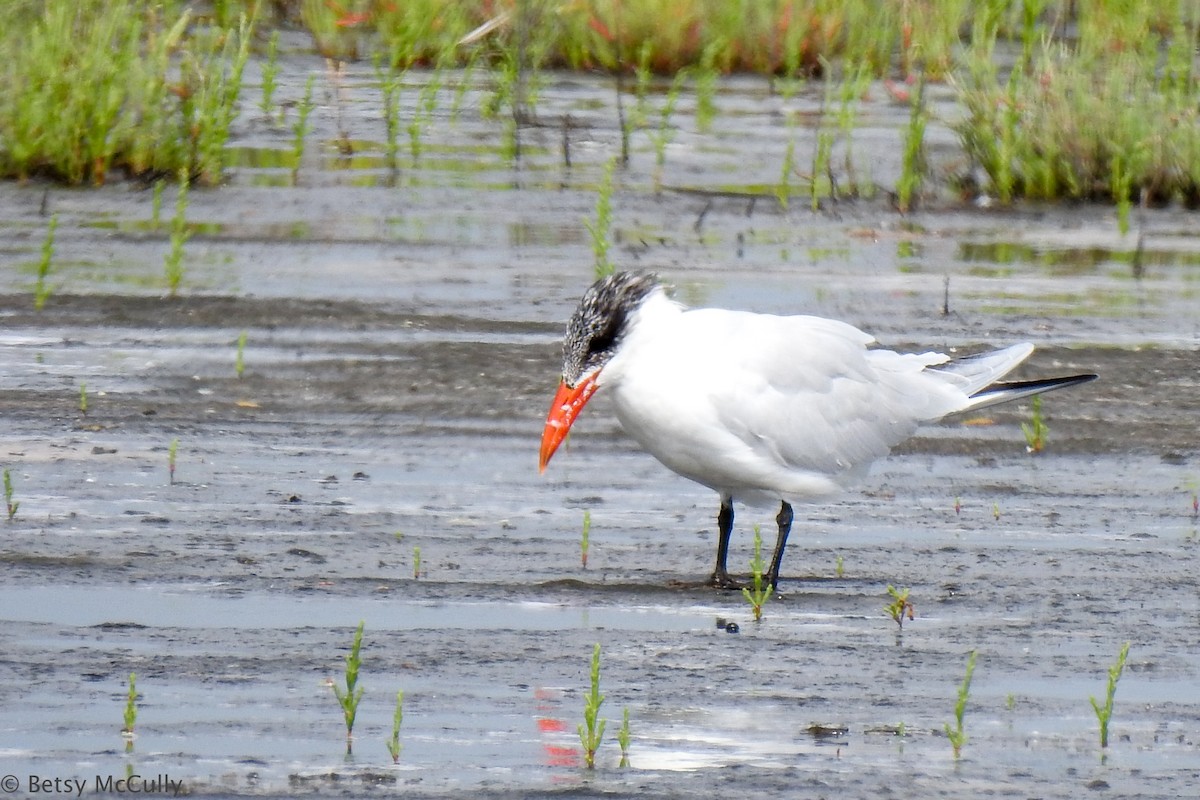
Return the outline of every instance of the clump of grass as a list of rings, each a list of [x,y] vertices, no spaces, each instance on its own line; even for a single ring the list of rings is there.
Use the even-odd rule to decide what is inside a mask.
[[[587,569],[589,547],[590,531],[591,522],[590,511],[584,510],[583,521],[581,535],[581,565],[583,569]]]
[[[913,208],[920,195],[927,167],[925,158],[924,137],[928,115],[924,100],[924,80],[919,76],[910,96],[910,109],[909,122],[905,132],[902,150],[902,169],[896,190],[897,209],[902,213],[906,213]]]
[[[177,454],[179,442],[179,438],[172,438],[168,446],[168,460],[169,484],[174,486],[175,480]]]
[[[1105,702],[1102,706],[1094,697],[1089,697],[1091,705],[1097,717],[1099,725],[1099,736],[1101,748],[1107,748],[1109,739],[1109,725],[1112,715],[1114,698],[1118,683],[1122,675],[1131,643],[1126,642],[1120,650],[1117,661],[1108,671],[1108,679]]]
[[[189,8],[180,12],[129,0],[84,0],[72,3],[7,3],[0,5],[0,48],[7,56],[0,70],[0,131],[0,176],[23,180],[39,175],[69,184],[104,184],[115,173],[143,176],[186,170],[204,183],[215,184],[221,179],[224,146],[236,108],[258,4],[250,5],[250,15],[229,28],[196,23]]]
[[[359,56],[360,28],[368,21],[367,4],[362,0],[352,0],[346,3],[327,2],[323,0],[304,0],[300,10],[301,20],[312,36],[317,50],[325,59],[335,62],[353,61]]]
[[[58,223],[58,214],[53,214],[49,221],[46,236],[43,242],[38,266],[34,297],[34,308],[38,311],[42,310],[51,292],[47,279],[54,251],[55,234]]]
[[[128,680],[128,689],[126,699],[126,704],[124,709],[122,734],[126,742],[125,746],[126,752],[132,752],[137,716],[137,704],[136,673],[130,672]]]
[[[816,69],[818,55],[846,54],[870,47],[886,53],[898,37],[898,19],[891,7],[858,0],[834,3],[827,0],[801,4],[779,3],[730,3],[707,0],[678,0],[666,6],[655,0],[637,0],[632,2],[564,4],[558,14],[560,31],[549,58],[575,67],[616,69],[611,52],[636,53],[647,43],[653,51],[652,68],[667,74],[683,66],[694,66],[707,62],[727,71],[748,71],[770,75],[783,72],[789,63],[808,72]]]
[[[742,592],[744,597],[751,607],[756,622],[761,621],[763,607],[773,594],[772,588],[769,583],[764,585],[763,576],[765,565],[761,555],[762,539],[759,527],[755,525],[754,530],[754,554],[750,564],[753,588],[743,587]]]
[[[595,221],[583,220],[591,238],[594,257],[594,271],[597,278],[612,274],[615,268],[608,255],[611,244],[612,210],[613,176],[617,159],[613,157],[608,160],[605,166],[601,183],[598,190],[595,213]]]
[[[627,768],[631,766],[629,758],[629,749],[631,741],[631,731],[629,719],[629,710],[627,706],[623,710],[622,725],[617,735],[617,739],[621,752],[621,759],[619,765],[622,768]]]
[[[1031,402],[1031,418],[1029,423],[1021,423],[1021,429],[1027,443],[1027,452],[1034,454],[1041,452],[1045,447],[1048,428],[1045,422],[1042,411],[1042,399],[1041,395],[1035,395]]]
[[[947,75],[953,65],[955,52],[960,43],[959,29],[967,14],[980,12],[965,0],[943,0],[935,3],[918,2],[898,4],[896,23],[900,30],[900,42],[901,70],[906,74],[911,74],[918,69],[926,70],[932,78],[939,79]]]
[[[400,730],[403,718],[403,706],[404,692],[398,690],[393,718],[393,724],[390,738],[386,742],[389,753],[391,755],[394,764],[398,764],[402,747],[399,741]]]
[[[8,522],[11,522],[15,517],[20,505],[19,501],[14,500],[14,490],[9,469],[5,468],[3,472],[3,482]]]
[[[188,204],[188,190],[190,179],[186,171],[180,170],[176,200],[175,214],[172,219],[170,238],[170,248],[164,259],[166,280],[170,297],[177,297],[184,273],[183,260],[184,245],[191,236],[187,226],[186,215]]]
[[[242,331],[237,340],[235,362],[235,373],[239,379],[243,377],[245,367],[244,352],[248,336],[246,331]]]
[[[1003,76],[993,56],[1000,30],[999,13],[980,14],[955,83],[968,115],[955,127],[970,160],[982,168],[989,182],[983,189],[1007,203],[1010,199],[1078,199],[1116,202],[1121,230],[1127,230],[1131,202],[1200,204],[1200,164],[1194,156],[1200,146],[1200,107],[1193,101],[1200,79],[1192,61],[1197,28],[1194,9],[1174,4],[1131,3],[1120,6],[1081,6],[1078,10],[1078,36],[1064,42],[1032,33],[1037,6],[1028,2],[1023,65]]]
[[[598,642],[594,647],[591,663],[590,676],[590,689],[584,697],[584,723],[580,723],[577,729],[584,752],[585,766],[589,769],[595,769],[595,756],[602,740],[607,721],[598,718],[600,708],[605,698],[600,692],[601,647]]]
[[[909,600],[910,588],[898,589],[890,583],[886,589],[892,600],[883,607],[902,632],[904,622],[906,618],[911,621],[915,618],[915,609],[913,603]]]
[[[443,57],[447,51],[460,53],[468,48],[456,47],[472,30],[485,21],[481,15],[481,9],[475,4],[458,2],[450,3],[440,0],[411,0],[403,3],[375,3],[373,10],[375,29],[379,36],[383,53],[393,67],[407,69],[413,66],[432,63]]]
[[[348,755],[352,753],[352,734],[359,704],[364,691],[363,687],[358,686],[358,680],[361,663],[360,655],[365,621],[361,621],[357,628],[349,654],[345,657],[344,688],[333,681],[332,688],[343,713],[346,729]]]
[[[87,416],[88,411],[88,398],[86,382],[81,382],[80,384],[78,406],[81,415]]]
[[[953,747],[954,756],[957,760],[961,755],[961,751],[967,740],[963,723],[966,708],[969,697],[970,686],[976,662],[976,651],[972,650],[969,655],[964,678],[959,687],[955,707],[955,725],[953,729],[949,723],[944,723],[944,730]]]

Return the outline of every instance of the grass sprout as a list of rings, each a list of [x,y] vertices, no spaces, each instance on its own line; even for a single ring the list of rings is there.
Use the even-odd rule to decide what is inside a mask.
[[[279,69],[277,57],[278,53],[279,31],[273,31],[268,42],[267,58],[261,69],[261,92],[260,107],[265,117],[270,120],[274,120],[274,105],[273,100]]]
[[[909,600],[910,588],[898,589],[889,583],[886,590],[892,599],[883,608],[896,623],[899,629],[903,630],[903,624],[906,618],[911,621],[915,618],[915,609],[913,603]]]
[[[590,515],[590,511],[584,510],[583,521],[581,535],[581,562],[582,568],[587,569],[589,547],[591,520]]]
[[[292,184],[297,185],[299,172],[303,158],[306,137],[311,130],[308,120],[314,107],[313,98],[313,91],[316,79],[316,75],[309,75],[306,81],[303,95],[297,106],[297,117],[292,127],[293,137],[293,144],[292,153],[293,159]]]
[[[383,102],[383,115],[385,124],[386,138],[385,156],[389,171],[394,180],[398,168],[397,157],[399,150],[399,106],[401,94],[403,73],[392,70],[385,71],[381,68],[377,68],[377,74],[380,79]]]
[[[780,180],[776,187],[776,198],[781,208],[786,212],[791,192],[790,181],[795,168],[795,152],[794,123],[789,116],[788,127],[788,139],[780,172]]]
[[[237,340],[235,363],[235,373],[239,379],[243,377],[245,367],[244,356],[244,351],[248,336],[246,331],[242,331]]]
[[[34,309],[41,312],[51,292],[50,288],[47,283],[47,279],[54,251],[55,234],[58,224],[58,214],[53,214],[49,221],[46,236],[43,242],[37,270],[34,298]]]
[[[132,752],[137,716],[137,704],[136,673],[130,672],[128,680],[128,688],[123,716],[123,723],[122,734],[125,739],[125,752]]]
[[[594,647],[591,661],[590,678],[590,688],[585,697],[584,722],[579,724],[577,729],[584,752],[585,765],[589,769],[595,769],[595,756],[602,740],[607,721],[599,718],[600,708],[605,698],[600,692],[601,647],[598,642]]]
[[[613,157],[608,160],[605,166],[602,180],[598,190],[595,212],[595,221],[583,220],[591,238],[594,260],[594,271],[597,278],[612,274],[615,268],[608,255],[611,245],[613,176],[617,159]]]
[[[969,655],[963,680],[958,689],[955,707],[955,725],[953,729],[949,723],[944,724],[945,732],[952,745],[955,759],[960,758],[962,748],[967,740],[963,724],[965,712],[969,696],[971,682],[976,663],[977,652],[973,650]]]
[[[402,746],[399,741],[399,736],[403,718],[403,708],[404,692],[398,690],[393,718],[393,724],[390,737],[386,743],[394,764],[398,764]]]
[[[621,752],[621,759],[619,765],[622,768],[627,768],[631,766],[629,758],[629,750],[631,739],[631,732],[629,720],[629,710],[626,706],[623,711],[622,725],[617,735],[617,739]]]
[[[161,221],[162,200],[166,182],[164,179],[160,178],[154,181],[152,192],[151,226],[153,230],[158,231]]]
[[[1042,411],[1042,399],[1041,395],[1035,395],[1031,402],[1031,418],[1029,423],[1021,423],[1021,429],[1027,443],[1027,452],[1034,454],[1041,452],[1045,447],[1048,430]]]
[[[5,498],[6,502],[7,518],[10,523],[16,515],[20,505],[19,501],[14,500],[14,491],[11,476],[9,469],[5,468],[3,472],[3,482]]]
[[[763,607],[773,594],[773,590],[769,583],[764,585],[763,576],[765,564],[762,558],[762,539],[759,527],[755,525],[754,530],[754,554],[750,564],[753,588],[743,587],[742,592],[744,597],[751,607],[756,622],[761,621]]]
[[[695,117],[697,129],[702,133],[709,133],[717,113],[715,98],[719,74],[715,62],[723,43],[718,39],[714,39],[702,50],[700,65],[696,74],[695,87],[696,100]]]
[[[652,136],[655,153],[655,169],[653,183],[656,191],[661,189],[666,156],[666,147],[673,140],[676,130],[671,121],[672,116],[676,108],[684,83],[687,79],[688,73],[687,69],[680,69],[676,73],[669,88],[659,114],[659,121],[656,129]]]
[[[1098,719],[1100,747],[1107,748],[1109,740],[1109,726],[1112,715],[1114,698],[1118,683],[1122,675],[1130,647],[1130,643],[1126,642],[1121,649],[1116,662],[1108,670],[1108,678],[1105,702],[1102,706],[1094,696],[1089,698],[1092,707]]]
[[[346,727],[347,747],[347,755],[352,754],[352,735],[358,708],[365,688],[358,686],[358,681],[361,664],[360,655],[365,621],[361,621],[356,630],[350,652],[345,658],[344,688],[335,682],[331,684],[336,698],[342,710]]]
[[[927,168],[924,143],[924,138],[928,115],[924,101],[924,80],[918,76],[916,84],[911,91],[909,123],[905,132],[902,149],[902,169],[896,191],[896,201],[898,210],[903,214],[914,208],[919,197]]]
[[[165,272],[170,297],[177,297],[184,273],[183,264],[183,256],[184,246],[190,237],[186,219],[188,200],[189,175],[184,169],[179,172],[179,183],[177,192],[175,213],[172,219],[170,237],[170,248],[164,260]]]

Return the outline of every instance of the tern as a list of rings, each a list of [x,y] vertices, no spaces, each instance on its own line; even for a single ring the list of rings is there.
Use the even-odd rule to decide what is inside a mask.
[[[937,352],[903,353],[873,347],[874,337],[844,322],[812,316],[782,316],[712,308],[688,309],[669,298],[658,278],[651,273],[619,272],[600,279],[586,291],[568,324],[564,340],[561,381],[547,416],[540,447],[539,472],[543,471],[586,404],[601,387],[609,394],[623,430],[669,469],[719,493],[717,562],[709,583],[721,588],[736,588],[725,567],[736,501],[752,505],[779,504],[777,541],[765,580],[775,589],[793,517],[792,504],[826,499],[842,491],[921,424],[950,415],[1095,380],[1094,374],[1005,382],[999,380],[1027,358],[1035,349],[1027,342],[957,359]]]

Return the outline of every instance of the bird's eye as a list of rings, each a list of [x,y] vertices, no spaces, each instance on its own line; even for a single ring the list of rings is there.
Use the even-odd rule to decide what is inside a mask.
[[[611,349],[614,343],[615,335],[613,328],[610,326],[591,338],[588,343],[588,355],[591,356],[603,354]]]

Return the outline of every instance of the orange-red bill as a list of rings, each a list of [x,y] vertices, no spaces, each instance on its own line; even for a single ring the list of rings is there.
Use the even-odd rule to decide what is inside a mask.
[[[561,382],[547,417],[541,443],[539,462],[539,473],[543,472],[554,453],[565,438],[570,428],[582,409],[597,389],[596,382],[597,372],[586,377],[574,388],[568,386],[565,381]]]

